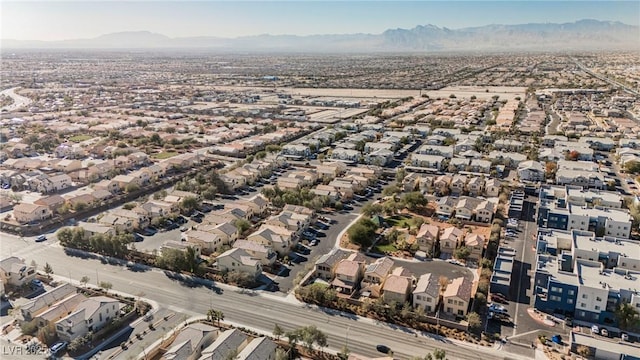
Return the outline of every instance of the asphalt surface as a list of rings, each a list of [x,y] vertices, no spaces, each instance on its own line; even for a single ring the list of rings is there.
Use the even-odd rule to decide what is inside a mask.
[[[156,269],[135,272],[122,265],[111,265],[96,259],[85,259],[67,256],[60,246],[52,242],[39,243],[29,242],[20,252],[28,261],[35,260],[40,266],[48,261],[57,275],[79,281],[82,276],[90,276],[90,285],[102,281],[112,282],[114,290],[132,294],[144,294],[143,297],[157,302],[171,311],[192,316],[205,314],[211,307],[223,311],[225,320],[231,323],[246,326],[270,335],[276,322],[287,331],[303,325],[315,325],[328,335],[329,348],[338,351],[344,344],[348,332],[348,339],[350,351],[369,356],[377,356],[375,346],[381,342],[389,344],[398,358],[407,358],[418,355],[422,356],[436,348],[445,349],[449,358],[478,359],[491,356],[497,359],[510,358],[527,358],[512,354],[501,353],[491,348],[477,348],[473,345],[456,343],[439,338],[432,334],[415,334],[414,330],[404,329],[351,315],[298,303],[282,296],[250,291],[243,291],[221,284],[216,284],[212,287],[189,284],[170,279],[163,271]],[[19,245],[25,242],[17,238],[2,234],[2,256],[6,256],[4,244]]]

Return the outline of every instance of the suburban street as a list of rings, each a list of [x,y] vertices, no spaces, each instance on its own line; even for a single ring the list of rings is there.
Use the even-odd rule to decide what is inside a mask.
[[[15,93],[15,90],[19,88],[15,87],[13,88],[7,89],[0,92],[0,94],[13,98],[14,102],[12,104],[2,107],[1,111],[11,112],[19,109],[30,104],[32,100],[28,98]]]
[[[28,261],[35,260],[40,267],[48,262],[57,275],[77,281],[87,275],[93,285],[103,280],[112,283],[115,290],[135,295],[139,294],[160,304],[171,311],[192,316],[205,314],[210,307],[223,311],[226,321],[254,329],[269,335],[276,323],[288,331],[299,326],[314,324],[328,335],[329,348],[337,351],[348,341],[349,350],[365,355],[376,356],[375,345],[385,343],[393,349],[396,356],[402,358],[426,354],[436,348],[445,349],[450,359],[480,359],[487,356],[503,359],[528,358],[514,354],[509,354],[492,349],[454,342],[429,334],[415,334],[413,330],[400,328],[371,320],[303,304],[282,295],[240,290],[223,284],[216,284],[216,291],[203,286],[185,284],[168,278],[161,269],[132,272],[125,266],[108,264],[95,259],[83,259],[66,255],[62,247],[50,240],[43,243],[35,243],[31,238],[22,240],[17,237],[2,234],[2,256],[9,256],[11,251],[25,257]]]

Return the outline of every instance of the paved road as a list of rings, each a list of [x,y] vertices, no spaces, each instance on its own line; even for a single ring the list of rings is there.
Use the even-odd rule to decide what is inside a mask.
[[[40,266],[48,261],[56,274],[78,281],[83,276],[90,276],[90,284],[105,281],[112,283],[114,290],[135,294],[144,293],[146,298],[152,299],[170,310],[190,315],[204,314],[212,307],[224,311],[225,319],[231,322],[244,325],[270,334],[276,322],[286,330],[303,325],[315,325],[328,335],[329,349],[338,350],[344,345],[348,333],[349,348],[354,352],[372,356],[376,355],[375,344],[384,343],[392,347],[397,357],[406,358],[418,355],[422,356],[436,348],[444,348],[449,358],[456,359],[479,359],[489,356],[499,359],[508,358],[515,359],[524,357],[514,354],[501,353],[489,348],[477,348],[468,344],[452,343],[445,339],[439,339],[430,334],[416,336],[412,330],[395,329],[388,325],[371,320],[321,309],[290,301],[282,296],[252,292],[241,293],[236,289],[222,284],[216,285],[219,289],[216,293],[209,288],[189,286],[170,279],[159,269],[137,272],[129,271],[126,267],[106,264],[94,259],[84,259],[67,256],[61,247],[53,242],[45,243],[35,243],[28,239],[26,243],[18,238],[2,234],[1,256],[8,256],[10,247],[21,246],[20,254],[29,262],[34,259]]]
[[[13,88],[7,89],[0,92],[0,94],[5,95],[11,97],[14,101],[12,104],[2,107],[1,111],[12,112],[30,104],[32,100],[28,98],[15,93],[15,90],[19,88],[15,87]]]

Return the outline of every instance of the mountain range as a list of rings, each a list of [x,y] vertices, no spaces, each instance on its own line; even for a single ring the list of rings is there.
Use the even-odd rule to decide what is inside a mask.
[[[536,23],[513,25],[491,25],[454,29],[432,25],[422,25],[409,29],[389,29],[380,34],[361,34],[313,35],[304,36],[290,35],[263,35],[228,38],[209,36],[171,38],[161,34],[144,31],[111,33],[88,39],[78,39],[58,41],[38,41],[3,39],[0,44],[3,49],[193,49],[222,51],[275,52],[435,52],[460,51],[574,51],[597,50],[640,50],[640,27],[612,21],[580,20],[572,23]]]

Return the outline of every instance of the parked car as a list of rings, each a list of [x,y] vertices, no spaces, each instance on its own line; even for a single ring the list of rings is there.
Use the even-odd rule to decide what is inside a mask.
[[[314,240],[311,240],[310,244],[311,246],[315,246],[319,244],[317,243],[319,243],[317,239],[312,239]]]
[[[490,303],[492,304],[489,304],[489,311],[491,311],[497,314],[507,314],[508,312],[506,308],[500,305],[494,303]]]
[[[503,304],[508,304],[508,302],[505,296],[501,294],[497,293],[493,293],[491,294],[490,295],[490,300],[493,302],[495,302]]]
[[[141,231],[143,235],[148,236],[152,236],[156,234],[157,232],[157,230],[155,228],[151,227],[146,227]]]
[[[47,237],[44,235],[38,235],[40,236],[36,237],[35,242],[42,242],[47,240]]]
[[[600,331],[600,335],[605,336],[603,337],[608,337],[609,335],[609,333],[607,329],[605,328],[601,328]]]
[[[50,350],[51,354],[55,355],[59,353],[61,351],[66,348],[68,342],[60,341],[51,346]]]
[[[43,287],[43,283],[38,279],[33,279],[31,283],[36,287],[40,288]]]
[[[464,266],[465,265],[461,262],[455,259],[448,259],[447,262],[452,264],[460,266]]]
[[[592,325],[591,330],[592,333],[594,334],[598,334],[600,333],[600,329],[598,325]]]
[[[620,336],[622,341],[630,342],[629,338],[628,334],[624,333],[621,333]]]
[[[305,231],[301,234],[306,238],[311,239],[315,239],[316,235],[313,233],[309,231]]]

